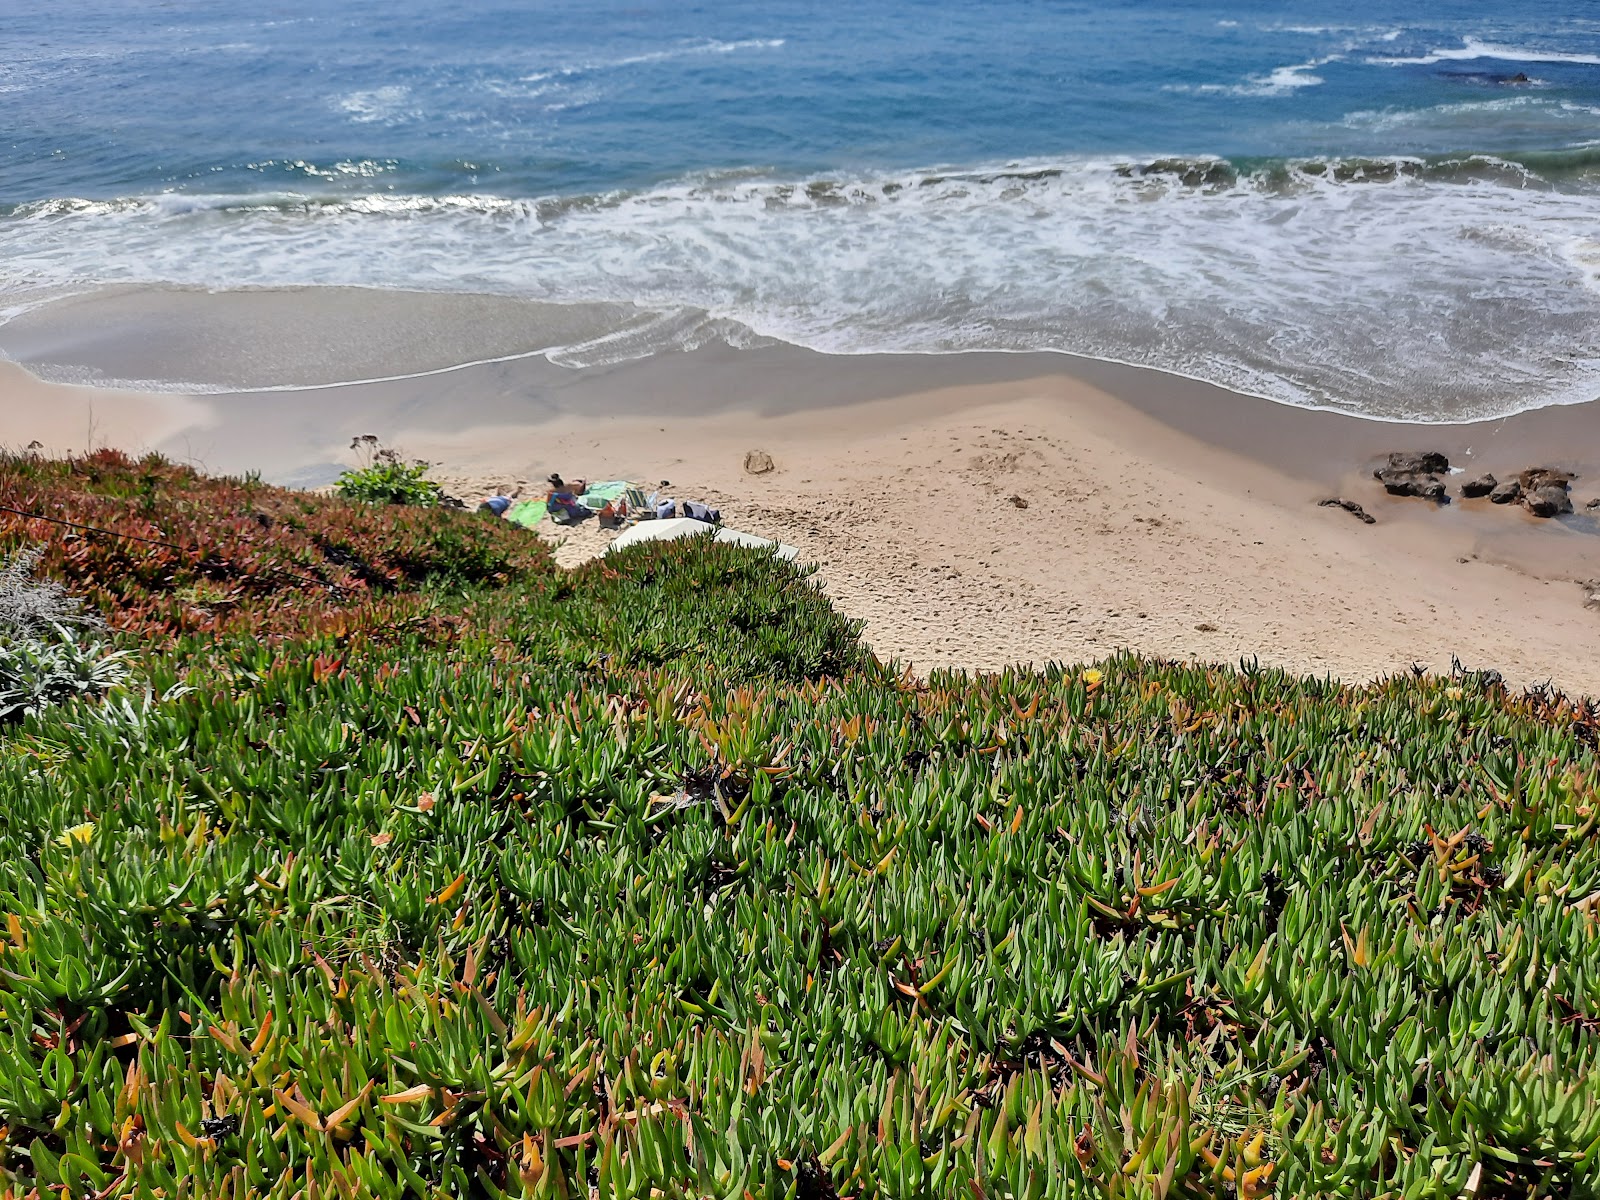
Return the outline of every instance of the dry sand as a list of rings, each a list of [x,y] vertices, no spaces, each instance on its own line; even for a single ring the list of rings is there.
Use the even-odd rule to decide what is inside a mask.
[[[1495,667],[1520,684],[1550,679],[1569,689],[1600,695],[1600,664],[1588,652],[1600,623],[1574,579],[1600,572],[1600,541],[1578,530],[1539,528],[1520,510],[1424,511],[1421,502],[1389,499],[1371,479],[1348,488],[1379,518],[1374,526],[1316,504],[1330,489],[1181,435],[1078,380],[1059,376],[909,396],[828,415],[658,422],[633,418],[557,422],[537,429],[469,430],[447,438],[407,432],[406,446],[446,464],[441,477],[471,499],[503,487],[537,490],[546,464],[593,478],[671,478],[673,495],[719,504],[727,524],[797,545],[844,612],[866,619],[866,637],[877,652],[925,670],[1096,658],[1124,648],[1175,658],[1232,661],[1247,657],[1298,671],[1356,680],[1422,665],[1448,671],[1454,654],[1470,667]],[[569,566],[602,551],[610,535],[591,524],[572,532],[546,527]],[[744,452],[759,447],[772,455],[778,470],[756,477],[743,472]],[[1520,564],[1495,551],[1525,539],[1549,541]]]
[[[1497,668],[1518,685],[1551,680],[1567,690],[1600,696],[1599,618],[1576,581],[1600,577],[1600,535],[1581,507],[1600,483],[1600,407],[1536,413],[1480,426],[1421,429],[1292,410],[1164,375],[1047,355],[832,358],[781,348],[668,355],[623,366],[572,372],[537,360],[487,364],[432,377],[303,392],[174,399],[49,387],[6,367],[0,373],[0,444],[78,447],[92,398],[99,444],[154,445],[217,470],[264,469],[270,478],[309,484],[328,481],[352,435],[367,432],[437,465],[435,475],[469,501],[502,487],[542,493],[544,474],[672,482],[671,494],[720,506],[727,524],[795,544],[844,612],[863,619],[873,649],[922,671],[1096,658],[1124,648],[1176,658],[1263,663],[1356,681],[1421,666]],[[1577,517],[1542,524],[1520,510],[1457,502],[1447,509],[1386,497],[1368,472],[1371,455],[1394,448],[1441,448],[1473,469],[1505,473],[1546,462],[1579,470]],[[603,550],[607,536],[590,525],[558,536],[560,562],[572,564]],[[1379,519],[1374,526],[1314,502],[1335,493],[1354,497]],[[777,470],[757,477],[743,471],[744,452],[756,447],[771,453]]]

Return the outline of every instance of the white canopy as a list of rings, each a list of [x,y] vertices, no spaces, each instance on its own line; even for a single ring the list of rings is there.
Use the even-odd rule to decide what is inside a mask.
[[[793,561],[798,555],[798,550],[792,546],[725,527],[720,527],[689,518],[674,518],[665,520],[643,521],[626,530],[610,543],[608,552],[646,541],[673,540],[714,531],[715,540],[759,548],[776,547],[779,557]]]

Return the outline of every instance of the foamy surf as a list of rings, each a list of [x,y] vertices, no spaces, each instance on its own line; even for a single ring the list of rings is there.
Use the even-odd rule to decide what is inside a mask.
[[[1485,60],[1515,63],[1535,63],[1591,66],[1600,65],[1600,55],[1559,51],[1537,48],[1500,45],[1484,42],[1468,36],[1459,47],[1434,49],[1425,54],[1415,56],[1371,57],[1366,60],[1373,64],[1394,66],[1417,65],[1432,65],[1448,62],[1467,62]]]
[[[1600,237],[1588,164],[1552,181],[1522,165],[1483,155],[1460,160],[1314,159],[1243,167],[1220,159],[1060,161],[786,181],[743,172],[703,174],[641,191],[522,200],[495,196],[315,195],[183,196],[21,206],[0,221],[4,276],[33,286],[166,285],[217,290],[347,287],[497,296],[556,306],[601,305],[614,315],[582,337],[548,340],[534,327],[505,354],[542,354],[563,365],[592,365],[720,341],[771,339],[834,354],[1058,351],[1159,368],[1288,403],[1401,420],[1461,420],[1595,398],[1600,391],[1600,287],[1590,249]],[[495,356],[443,351],[430,370]],[[215,386],[269,388],[285,381],[229,378]],[[19,334],[0,326],[0,347]]]

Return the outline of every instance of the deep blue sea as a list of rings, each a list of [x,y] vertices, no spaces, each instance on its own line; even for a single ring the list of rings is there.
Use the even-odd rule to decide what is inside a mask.
[[[1593,0],[1097,0],[702,0],[524,0],[446,5],[430,0],[51,0],[0,0],[0,322],[69,294],[133,283],[215,289],[348,285],[638,305],[629,336],[564,347],[565,362],[661,352],[720,338],[742,345],[777,339],[833,353],[1051,349],[1155,366],[1292,403],[1417,420],[1451,420],[1600,397],[1600,4]]]

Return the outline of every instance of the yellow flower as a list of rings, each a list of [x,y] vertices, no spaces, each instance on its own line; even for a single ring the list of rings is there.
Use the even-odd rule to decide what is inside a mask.
[[[95,827],[94,822],[84,822],[69,828],[55,840],[58,844],[69,847],[75,843],[84,844],[89,842],[93,835]]]
[[[1086,684],[1092,687],[1102,683],[1104,677],[1102,672],[1097,669],[1091,668],[1086,670],[1082,674],[1082,678]]]

